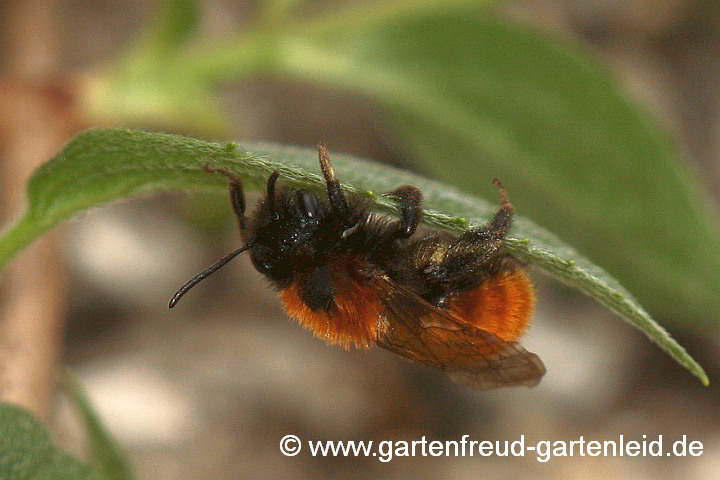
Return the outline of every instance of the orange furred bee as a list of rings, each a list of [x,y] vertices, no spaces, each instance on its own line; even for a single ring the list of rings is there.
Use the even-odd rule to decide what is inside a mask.
[[[416,233],[422,216],[422,193],[414,186],[403,186],[385,195],[398,204],[402,217],[398,220],[369,210],[361,197],[344,197],[324,145],[318,147],[321,168],[327,185],[327,201],[306,190],[287,188],[277,183],[280,174],[276,171],[269,176],[265,197],[259,201],[254,214],[246,218],[244,196],[240,179],[228,170],[205,168],[210,173],[221,173],[230,180],[230,200],[239,222],[244,245],[194,277],[177,291],[170,302],[171,309],[189,289],[242,252],[249,251],[253,265],[279,291],[289,316],[330,344],[366,348],[374,344],[407,358],[441,369],[455,382],[480,389],[489,389],[504,386],[535,386],[546,371],[538,356],[525,350],[517,341],[529,326],[534,302],[533,285],[523,266],[503,251],[505,237],[512,222],[513,208],[500,182],[493,180],[501,194],[501,207],[487,225],[471,229],[458,236],[434,231]]]

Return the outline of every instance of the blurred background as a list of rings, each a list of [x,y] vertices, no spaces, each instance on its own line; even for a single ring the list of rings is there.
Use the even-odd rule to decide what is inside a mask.
[[[194,289],[174,311],[167,310],[168,297],[190,277],[240,244],[225,194],[172,193],[129,199],[87,212],[53,232],[14,262],[0,287],[5,325],[2,340],[7,347],[9,332],[46,341],[35,345],[43,361],[26,367],[38,382],[17,398],[48,421],[64,449],[86,456],[83,430],[68,402],[51,388],[52,359],[59,358],[77,373],[100,415],[129,457],[138,478],[172,479],[303,478],[532,478],[715,478],[720,467],[719,372],[720,257],[717,222],[720,181],[720,9],[710,0],[410,2],[241,1],[27,1],[0,3],[0,148],[4,219],[9,221],[21,212],[27,176],[76,132],[92,126],[132,126],[222,140],[262,140],[309,147],[323,140],[334,151],[363,156],[435,177],[495,201],[489,178],[502,178],[519,213],[547,228],[619,279],[707,371],[712,386],[705,387],[640,333],[595,302],[537,272],[538,310],[524,345],[543,359],[549,371],[538,387],[479,392],[452,384],[443,374],[379,350],[347,352],[327,346],[287,319],[278,300],[246,258],[239,259]],[[372,458],[283,457],[277,445],[286,433],[308,440],[459,440],[465,433],[478,440],[578,440],[652,439],[662,433],[667,444],[684,436],[704,443],[704,455],[694,458],[555,458],[543,464],[532,458],[398,458],[386,464]],[[6,348],[1,355],[6,373],[19,356]]]

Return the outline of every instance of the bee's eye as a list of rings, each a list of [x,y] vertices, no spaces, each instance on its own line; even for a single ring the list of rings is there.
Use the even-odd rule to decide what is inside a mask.
[[[267,273],[271,272],[273,268],[273,264],[270,262],[264,261],[259,264],[260,268],[263,272],[263,273]]]
[[[253,264],[258,271],[263,274],[270,274],[274,267],[274,263],[275,262],[271,261],[270,252],[265,252],[262,248],[257,248],[252,251],[251,259]]]
[[[305,216],[311,218],[316,218],[318,215],[318,211],[319,205],[317,196],[313,193],[302,190],[298,190],[296,196],[297,194],[297,203],[299,207]]]

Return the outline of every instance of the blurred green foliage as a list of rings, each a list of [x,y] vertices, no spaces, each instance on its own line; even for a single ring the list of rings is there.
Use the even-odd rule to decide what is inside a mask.
[[[100,477],[106,480],[134,480],[135,477],[123,452],[111,436],[94,410],[86,393],[82,386],[70,370],[65,368],[62,376],[62,380],[65,391],[71,403],[78,412],[87,433],[89,450],[93,466],[97,471]]]
[[[107,432],[91,406],[84,391],[70,371],[66,370],[63,374],[63,382],[70,401],[77,410],[88,434],[89,447],[92,464],[85,463],[57,448],[52,441],[49,431],[42,423],[21,407],[7,403],[0,403],[0,480],[133,480],[134,477],[123,454]]]
[[[26,411],[18,406],[6,403],[0,403],[0,478],[18,480],[99,480],[103,478],[90,466],[65,453],[54,446],[47,428]]]
[[[720,236],[718,226],[707,207],[709,201],[662,129],[631,101],[584,49],[495,16],[489,8],[495,2],[426,0],[350,2],[311,14],[297,12],[303,1],[269,1],[253,23],[227,38],[193,37],[201,17],[190,0],[169,0],[128,56],[99,75],[86,102],[93,114],[112,124],[155,125],[216,136],[228,132],[227,116],[217,101],[216,90],[221,83],[271,74],[362,94],[386,107],[389,121],[384,122],[425,170],[471,193],[493,195],[488,179],[498,175],[507,184],[517,209],[561,236],[625,284],[655,314],[683,325],[720,319]]]

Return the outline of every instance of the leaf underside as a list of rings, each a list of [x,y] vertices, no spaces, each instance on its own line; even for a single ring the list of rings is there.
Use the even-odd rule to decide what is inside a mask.
[[[0,267],[4,266],[18,251],[58,223],[85,209],[114,200],[145,192],[183,189],[226,190],[226,180],[202,171],[205,166],[223,167],[240,175],[247,190],[260,190],[273,169],[279,171],[283,182],[319,192],[324,191],[324,183],[320,175],[316,150],[247,142],[240,148],[233,143],[224,145],[172,135],[120,129],[96,129],[78,135],[52,160],[38,169],[29,182],[29,205],[26,214],[11,227],[0,240]],[[628,292],[603,270],[592,264],[552,234],[518,215],[507,241],[507,249],[514,256],[588,295],[618,314],[642,332],[707,385],[709,381],[704,371],[670,335],[650,317]],[[423,191],[426,211],[424,222],[430,226],[458,234],[471,226],[485,223],[498,207],[445,185],[404,171],[346,155],[332,154],[334,166],[346,189],[365,195],[376,209],[397,216],[394,203],[378,194],[404,184],[413,184]]]
[[[101,478],[93,468],[55,447],[52,442],[48,430],[28,412],[18,406],[7,403],[0,403],[0,478],[4,480],[100,480]]]

